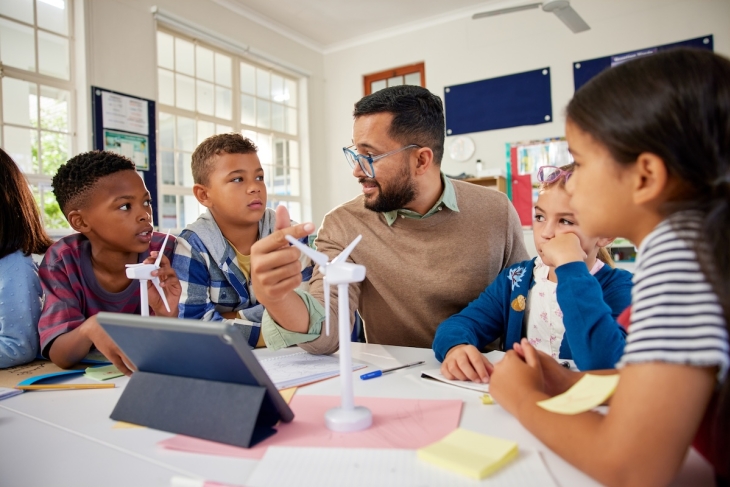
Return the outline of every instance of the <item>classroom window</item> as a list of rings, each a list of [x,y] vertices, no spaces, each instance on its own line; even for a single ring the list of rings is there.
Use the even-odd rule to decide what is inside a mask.
[[[69,233],[70,228],[54,197],[51,182],[60,165],[75,153],[72,70],[71,3],[67,0],[14,0],[0,3],[0,62],[2,66],[2,81],[0,85],[0,144],[22,170],[41,210],[41,217],[48,232],[54,237]]]
[[[162,199],[159,225],[161,229],[180,229],[193,222],[206,209],[197,203],[192,193],[191,155],[196,146],[211,135],[235,131],[254,141],[259,149],[258,155],[265,173],[268,195],[267,207],[283,204],[289,208],[293,219],[301,222],[301,184],[299,158],[299,136],[297,96],[299,82],[285,74],[207,45],[172,31],[160,28],[157,34],[159,129],[158,146],[158,165]]]
[[[364,86],[364,94],[368,95],[387,87],[402,85],[412,85],[425,87],[425,63],[417,63],[411,65],[394,68],[363,76]]]

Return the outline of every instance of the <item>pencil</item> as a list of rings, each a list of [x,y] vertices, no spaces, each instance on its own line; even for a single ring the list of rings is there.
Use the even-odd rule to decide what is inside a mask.
[[[39,385],[35,385],[15,386],[15,389],[26,390],[42,390],[65,389],[93,389],[114,388],[116,384],[112,383],[107,383],[105,384],[61,384]]]

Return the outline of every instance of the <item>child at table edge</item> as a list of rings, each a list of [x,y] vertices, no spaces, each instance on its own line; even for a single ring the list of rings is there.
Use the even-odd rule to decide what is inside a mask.
[[[79,362],[95,347],[121,371],[128,375],[132,373],[133,365],[104,331],[96,320],[96,314],[101,311],[140,314],[140,282],[126,277],[126,264],[153,263],[159,251],[164,251],[157,274],[171,310],[166,309],[158,292],[151,282],[147,282],[150,314],[176,317],[180,286],[170,262],[173,254],[174,237],[169,237],[165,249],[160,249],[166,235],[153,231],[151,197],[133,162],[119,154],[103,151],[93,151],[77,155],[61,166],[52,181],[54,194],[71,228],[78,232],[60,239],[47,250],[40,267],[40,279],[46,298],[38,325],[42,354],[61,367],[67,368]]]
[[[569,389],[583,374],[566,370],[523,340],[495,366],[489,390],[500,405],[518,419],[535,436],[564,459],[606,485],[667,485],[678,472],[694,439],[694,445],[713,465],[718,486],[730,483],[730,395],[728,330],[730,326],[730,60],[707,50],[675,49],[637,59],[602,72],[576,92],[567,109],[566,136],[577,167],[567,186],[572,204],[586,232],[593,234],[621,234],[638,246],[638,251],[627,342],[624,354],[617,367],[620,378],[606,415],[591,411],[571,416],[552,413],[539,407],[537,402]]]

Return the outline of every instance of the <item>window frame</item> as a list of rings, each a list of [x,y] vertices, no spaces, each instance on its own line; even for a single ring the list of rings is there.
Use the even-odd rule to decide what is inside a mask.
[[[76,74],[74,8],[74,0],[65,0],[65,6],[67,18],[67,35],[38,26],[38,0],[33,0],[33,24],[1,14],[0,18],[12,22],[34,29],[34,41],[35,71],[25,70],[20,68],[4,65],[0,60],[0,146],[6,148],[4,127],[33,130],[38,134],[39,165],[42,157],[42,144],[40,135],[44,132],[57,133],[64,133],[53,130],[43,130],[40,121],[40,111],[37,115],[37,126],[25,126],[5,121],[2,106],[3,94],[2,79],[8,78],[38,85],[62,90],[68,93],[67,115],[68,119],[68,129],[67,133],[69,143],[67,155],[70,159],[77,151],[77,119]],[[59,78],[39,72],[39,31],[66,38],[68,42],[69,75],[68,79]],[[42,191],[41,186],[52,188],[52,179],[55,174],[31,173],[25,172],[21,167],[21,171],[30,187]],[[45,230],[54,240],[75,232],[67,223],[67,228],[47,228],[46,223],[45,209],[39,206],[39,213]]]
[[[175,184],[164,183],[162,173],[162,155],[163,149],[159,135],[161,113],[172,115],[177,122],[178,116],[194,120],[196,125],[196,147],[197,145],[197,121],[213,123],[216,127],[222,125],[230,127],[233,132],[242,133],[249,131],[271,138],[271,164],[261,163],[266,173],[273,172],[272,178],[278,169],[287,168],[288,164],[277,166],[275,158],[275,144],[281,139],[297,143],[299,166],[294,170],[299,171],[299,181],[298,196],[274,194],[272,187],[267,187],[267,206],[271,207],[271,201],[299,204],[302,215],[306,214],[303,183],[302,144],[302,121],[301,117],[302,103],[299,99],[301,79],[291,74],[248,58],[236,52],[228,51],[215,45],[176,30],[158,22],[155,33],[155,50],[157,54],[158,32],[192,43],[194,47],[199,46],[225,56],[231,58],[231,120],[224,119],[197,111],[197,103],[194,110],[188,110],[161,102],[159,76],[160,70],[165,70],[175,76],[179,71],[161,66],[158,58],[156,64],[157,98],[157,117],[158,203],[159,222],[155,223],[162,229],[162,205],[165,196],[176,196],[177,226],[173,231],[180,231],[187,225],[180,218],[181,197],[193,196],[192,186],[179,185],[176,159],[180,153],[187,154],[187,151],[178,151],[176,139],[172,149],[165,147],[165,152],[173,151],[175,174]],[[241,62],[265,70],[286,80],[293,81],[298,102],[294,108],[297,126],[296,135],[267,128],[263,128],[241,122]],[[253,93],[243,93],[254,98],[254,103],[259,99],[275,103],[280,103],[270,98],[266,100]],[[172,102],[176,103],[176,93],[172,94]],[[285,113],[290,106],[282,103]],[[190,77],[196,80],[201,79],[196,74]],[[173,89],[177,89],[174,83]]]
[[[426,88],[425,73],[425,62],[420,62],[412,64],[389,69],[366,75],[363,76],[364,92],[365,96],[372,94],[371,87],[373,82],[385,80],[398,76],[402,76],[404,77],[409,74],[418,73],[420,74],[420,86]]]

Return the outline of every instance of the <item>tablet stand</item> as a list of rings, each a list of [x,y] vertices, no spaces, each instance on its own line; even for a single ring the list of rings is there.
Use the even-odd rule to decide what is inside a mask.
[[[243,447],[250,447],[277,432],[273,427],[279,419],[275,409],[266,398],[264,387],[137,371],[132,375],[111,415],[111,419],[137,424],[156,429]]]

